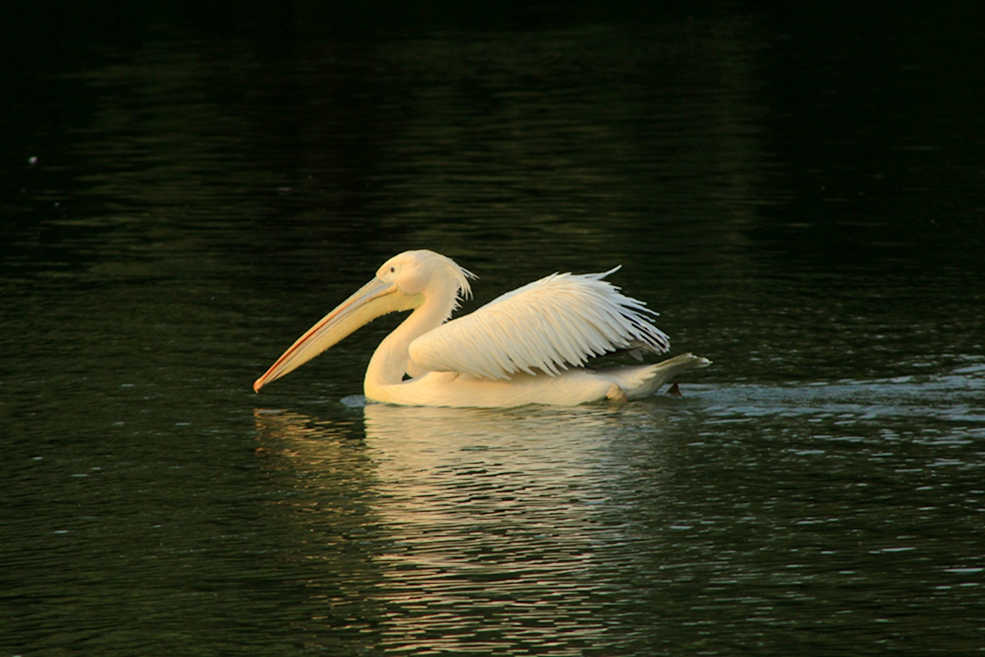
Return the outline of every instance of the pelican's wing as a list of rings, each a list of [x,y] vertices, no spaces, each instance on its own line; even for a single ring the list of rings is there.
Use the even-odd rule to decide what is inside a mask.
[[[643,302],[622,295],[617,288],[603,279],[617,268],[598,274],[554,274],[501,296],[473,313],[446,323],[414,340],[409,347],[411,360],[423,370],[463,372],[487,378],[506,379],[518,371],[532,373],[535,368],[554,376],[569,366],[581,366],[591,357],[626,348],[639,348],[661,354],[669,348],[669,338],[651,323],[650,317],[658,314],[645,307]]]

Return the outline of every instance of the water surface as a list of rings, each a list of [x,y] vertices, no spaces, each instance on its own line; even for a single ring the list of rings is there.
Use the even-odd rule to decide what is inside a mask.
[[[9,99],[1,113],[0,436],[0,650],[10,655],[309,654],[787,654],[973,654],[984,644],[985,395],[982,154],[980,40],[930,18],[881,28],[859,19],[846,26],[824,13],[773,15],[726,8],[681,15],[563,14],[463,17],[369,27],[363,15],[330,29],[301,5],[274,47],[253,34],[283,24],[247,14],[217,30],[218,17],[171,14],[133,16],[126,40],[111,28],[43,45],[33,63],[14,55],[0,71]],[[694,351],[716,362],[682,382],[683,395],[629,404],[499,411],[395,408],[360,403],[362,374],[373,348],[399,318],[380,320],[257,396],[249,385],[312,322],[368,279],[385,258],[407,248],[437,249],[479,275],[467,311],[511,288],[555,271],[601,271],[623,264],[613,281],[657,310],[676,352]]]

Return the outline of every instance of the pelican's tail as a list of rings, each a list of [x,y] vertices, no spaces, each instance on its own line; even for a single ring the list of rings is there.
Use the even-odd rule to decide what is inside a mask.
[[[678,375],[689,370],[707,367],[713,362],[708,359],[688,353],[654,364],[642,366],[631,366],[606,369],[601,372],[615,384],[609,395],[610,398],[621,398],[631,400],[652,396],[660,387],[669,382]]]

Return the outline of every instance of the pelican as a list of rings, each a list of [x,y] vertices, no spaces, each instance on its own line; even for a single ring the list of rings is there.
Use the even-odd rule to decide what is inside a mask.
[[[620,268],[596,274],[553,274],[505,294],[468,315],[448,321],[461,300],[471,296],[470,278],[476,277],[447,257],[429,250],[415,250],[393,256],[378,269],[374,278],[310,328],[253,384],[255,392],[312,359],[375,318],[395,311],[414,311],[375,350],[365,374],[364,393],[367,400],[399,405],[462,407],[510,407],[533,404],[570,406],[604,399],[629,400],[650,396],[679,372],[709,366],[710,360],[687,353],[658,363],[594,369],[585,366],[589,358],[621,350],[661,354],[669,350],[669,338],[650,322],[657,314],[640,301],[623,295],[605,278]]]

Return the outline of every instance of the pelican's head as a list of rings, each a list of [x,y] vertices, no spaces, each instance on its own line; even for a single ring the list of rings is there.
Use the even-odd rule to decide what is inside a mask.
[[[402,293],[409,296],[419,295],[430,296],[452,288],[456,297],[467,298],[472,294],[468,278],[474,278],[473,274],[461,267],[448,257],[429,250],[416,250],[403,252],[391,258],[382,265],[376,273],[376,279],[391,283]]]
[[[426,250],[404,252],[387,260],[379,269],[374,278],[329,313],[300,337],[254,384],[254,390],[258,392],[263,386],[287,374],[336,344],[359,328],[378,317],[391,312],[410,310],[420,307],[426,298],[445,299],[448,304],[446,319],[457,305],[458,299],[472,294],[467,278],[475,276],[445,256]]]

